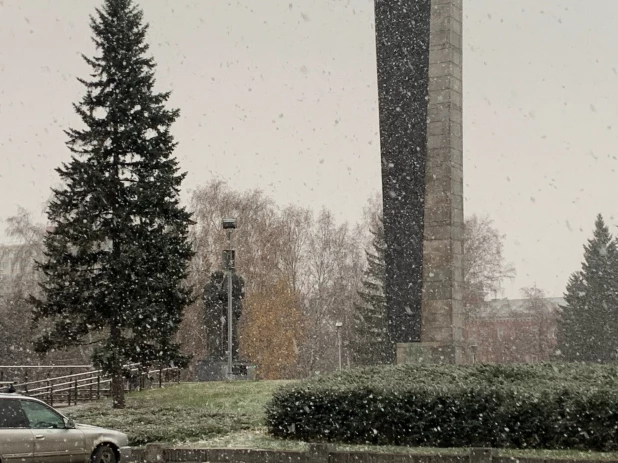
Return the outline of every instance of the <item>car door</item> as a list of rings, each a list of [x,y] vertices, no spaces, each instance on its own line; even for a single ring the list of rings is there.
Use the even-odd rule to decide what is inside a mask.
[[[87,460],[87,454],[83,432],[79,430],[66,428],[64,417],[45,404],[34,400],[20,400],[21,406],[28,420],[30,428],[34,436],[34,458],[37,463],[82,463]]]
[[[34,463],[34,436],[29,427],[28,421],[22,409],[18,400],[11,398],[0,398],[0,460],[4,463]]]

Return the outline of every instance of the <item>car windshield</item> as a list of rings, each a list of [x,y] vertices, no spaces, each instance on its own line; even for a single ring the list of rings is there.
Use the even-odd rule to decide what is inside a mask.
[[[48,407],[40,403],[26,400],[19,401],[32,429],[43,429],[48,428],[59,429],[65,427],[64,418]]]

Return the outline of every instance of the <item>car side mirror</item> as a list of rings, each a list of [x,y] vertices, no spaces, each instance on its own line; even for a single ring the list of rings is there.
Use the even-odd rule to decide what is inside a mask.
[[[76,426],[75,425],[74,421],[70,418],[64,418],[64,422],[66,430],[67,429],[75,429]]]

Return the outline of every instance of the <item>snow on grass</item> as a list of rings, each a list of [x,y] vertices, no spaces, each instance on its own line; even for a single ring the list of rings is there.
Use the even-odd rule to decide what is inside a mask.
[[[284,383],[280,381],[262,381],[258,382],[238,382],[186,383],[161,389],[156,389],[130,394],[127,398],[127,408],[120,410],[112,409],[108,400],[64,410],[77,422],[115,429],[126,433],[129,437],[131,445],[142,445],[149,442],[163,442],[174,444],[198,441],[203,441],[241,431],[255,430],[263,426],[265,405],[271,397],[273,391]]]
[[[123,410],[112,410],[110,401],[103,401],[92,404],[83,404],[62,410],[80,422],[119,430],[128,434],[132,445],[143,445],[150,442],[162,442],[179,447],[194,448],[247,448],[269,450],[305,451],[308,444],[302,441],[277,439],[268,435],[264,423],[264,408],[277,388],[290,382],[280,381],[261,381],[257,382],[239,382],[185,383],[175,386],[130,394],[127,398],[128,407]],[[535,458],[585,460],[618,460],[618,453],[604,453],[571,451],[519,450],[497,450],[499,456],[518,458]],[[364,451],[376,453],[401,453],[415,455],[451,455],[464,454],[468,449],[416,448],[397,446],[337,445],[337,451]]]

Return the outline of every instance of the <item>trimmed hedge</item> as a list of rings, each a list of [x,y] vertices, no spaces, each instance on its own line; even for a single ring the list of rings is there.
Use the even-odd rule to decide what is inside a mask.
[[[359,369],[309,380],[277,390],[267,408],[267,427],[273,436],[282,438],[362,444],[446,447],[470,447],[568,449],[618,451],[618,366],[570,364],[544,364],[539,365],[447,366],[406,366]]]

